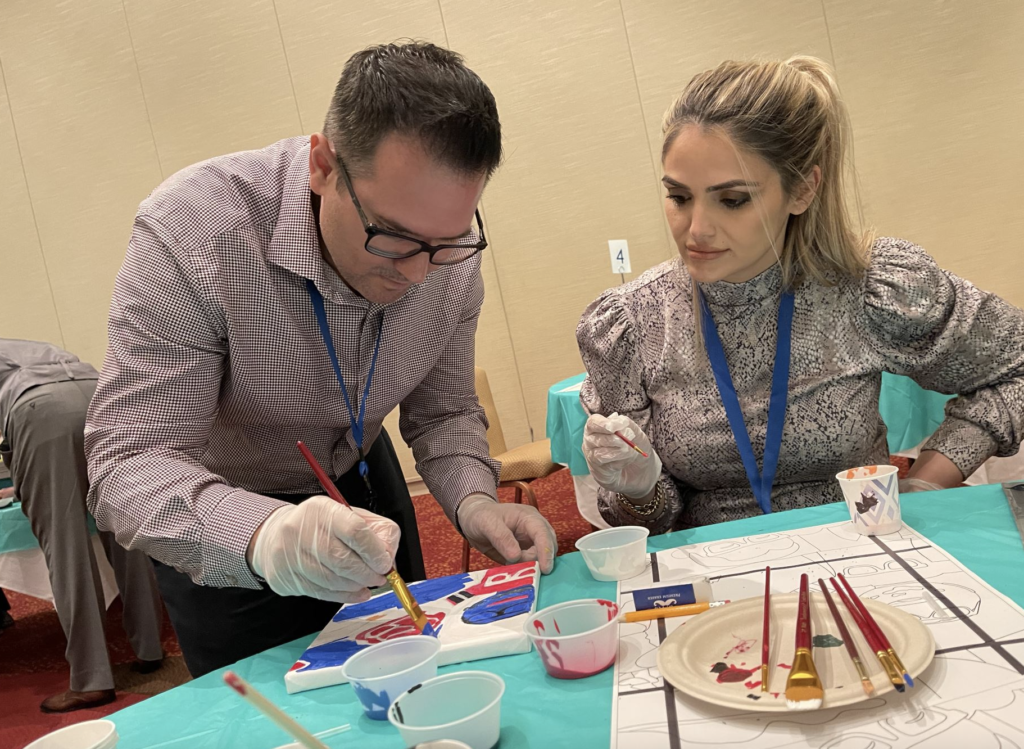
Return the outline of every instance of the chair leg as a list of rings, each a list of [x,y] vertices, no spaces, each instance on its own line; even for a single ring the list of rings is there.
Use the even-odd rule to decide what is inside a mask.
[[[470,545],[467,539],[463,539],[462,558],[462,572],[464,573],[469,572],[470,560]]]
[[[503,488],[511,487],[515,489],[515,503],[522,504],[525,496],[526,503],[539,510],[535,493],[532,488],[530,482],[524,481],[509,481],[507,482],[502,482],[499,486]]]

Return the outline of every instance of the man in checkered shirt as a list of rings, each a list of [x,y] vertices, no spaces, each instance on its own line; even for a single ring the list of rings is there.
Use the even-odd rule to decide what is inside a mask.
[[[500,126],[493,95],[458,55],[430,44],[412,43],[365,49],[346,62],[321,133],[199,163],[169,178],[140,207],[110,307],[108,354],[85,429],[91,487],[87,502],[100,527],[114,531],[120,544],[154,557],[159,584],[189,668],[196,676],[322,628],[342,602],[365,600],[394,564],[407,581],[425,578],[413,506],[382,419],[398,405],[401,430],[417,460],[417,469],[456,527],[480,550],[503,563],[536,559],[550,572],[556,543],[551,526],[530,506],[496,503],[498,464],[488,457],[485,418],[474,391],[474,338],[484,293],[480,264],[486,241],[476,204],[501,157]],[[303,440],[355,510],[324,498],[297,446]]]

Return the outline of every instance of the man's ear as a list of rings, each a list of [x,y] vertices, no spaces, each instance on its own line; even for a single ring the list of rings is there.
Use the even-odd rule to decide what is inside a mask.
[[[820,166],[815,165],[812,169],[794,188],[794,194],[789,203],[789,213],[793,215],[799,215],[805,212],[812,203],[821,184],[822,174]]]
[[[309,158],[310,180],[310,187],[311,191],[321,196],[336,188],[338,173],[337,159],[327,138],[321,133],[315,133],[310,136],[310,154]]]

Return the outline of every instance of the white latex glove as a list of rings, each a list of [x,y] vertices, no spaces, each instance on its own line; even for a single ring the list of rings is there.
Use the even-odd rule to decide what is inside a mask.
[[[457,514],[459,525],[463,533],[472,546],[493,560],[505,564],[539,560],[541,572],[545,574],[551,572],[557,547],[557,538],[553,529],[546,519],[531,505],[497,502],[488,496],[480,495],[470,495],[460,504]]]
[[[286,505],[276,510],[262,523],[251,545],[251,568],[279,595],[302,595],[343,603],[364,601],[370,598],[369,588],[385,585],[384,575],[392,569],[400,538],[400,529],[394,522],[363,509],[345,507],[326,496],[314,496],[297,505]]]
[[[592,476],[599,485],[608,490],[636,499],[646,497],[654,488],[661,474],[662,464],[649,439],[634,421],[623,415],[614,413],[607,417],[593,413],[586,421],[582,450]],[[618,431],[649,455],[645,458],[614,434]]]
[[[900,480],[898,483],[899,493],[909,493],[914,492],[942,490],[944,487],[938,485],[921,479],[908,477]]]

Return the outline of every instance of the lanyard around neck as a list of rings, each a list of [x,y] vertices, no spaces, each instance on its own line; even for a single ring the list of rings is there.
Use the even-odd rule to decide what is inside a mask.
[[[778,311],[778,334],[774,364],[762,471],[758,471],[757,463],[718,332],[706,300],[698,288],[702,315],[704,339],[713,373],[752,491],[763,513],[771,513],[771,494],[780,452],[788,392],[794,295],[791,290],[782,295]]]
[[[367,487],[368,497],[372,502],[373,494],[367,473],[369,473],[364,451],[364,421],[366,404],[374,373],[381,341],[383,326],[383,314],[378,329],[375,344],[361,400],[358,404],[358,415],[354,410],[341,372],[333,341],[327,321],[323,297],[312,280],[306,279],[306,286],[315,314],[320,332],[341,390],[350,419],[353,438],[358,450],[359,462],[359,473]]]

